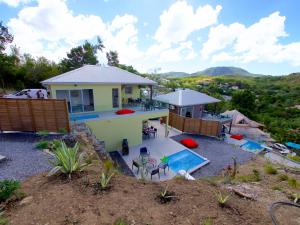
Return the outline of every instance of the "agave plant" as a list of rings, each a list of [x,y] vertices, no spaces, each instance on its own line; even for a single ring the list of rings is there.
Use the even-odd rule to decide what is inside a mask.
[[[54,166],[47,175],[50,176],[58,173],[62,173],[67,175],[71,180],[71,175],[72,173],[81,171],[87,167],[90,164],[86,162],[85,155],[86,154],[82,153],[79,154],[78,149],[79,151],[79,144],[77,143],[76,142],[75,146],[70,148],[62,141],[61,146],[54,151],[55,159],[50,161],[50,163]]]
[[[111,179],[114,175],[114,173],[113,173],[109,175],[107,174],[109,173],[106,173],[102,172],[100,180],[99,184],[100,182],[101,189],[103,189],[103,190],[107,188],[109,183]]]
[[[221,207],[224,207],[229,199],[230,195],[224,195],[219,191],[220,192],[216,193],[216,197],[218,202]]]

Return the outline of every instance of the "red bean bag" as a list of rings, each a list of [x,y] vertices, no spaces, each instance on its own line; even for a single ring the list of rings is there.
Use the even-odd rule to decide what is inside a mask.
[[[191,138],[185,138],[187,139],[182,139],[180,142],[180,143],[189,148],[196,148],[198,147],[198,143],[194,140]]]
[[[234,139],[239,140],[243,139],[243,135],[239,134],[237,134],[229,136]]]
[[[119,115],[130,114],[134,113],[136,111],[129,109],[122,109],[115,112],[115,113]]]

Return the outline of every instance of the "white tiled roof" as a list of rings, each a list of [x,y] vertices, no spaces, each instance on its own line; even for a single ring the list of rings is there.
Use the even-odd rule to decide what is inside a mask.
[[[110,66],[90,65],[86,65],[82,67],[62,74],[43,81],[40,83],[45,84],[75,84],[73,83],[80,84],[131,84],[152,85],[156,85],[156,82],[142,77],[119,68]]]
[[[167,103],[173,105],[179,106],[183,106],[196,105],[214,103],[219,102],[221,101],[217,99],[207,95],[203,93],[188,89],[184,89],[186,90],[177,90],[177,91],[162,95],[159,95],[154,98],[156,100]]]

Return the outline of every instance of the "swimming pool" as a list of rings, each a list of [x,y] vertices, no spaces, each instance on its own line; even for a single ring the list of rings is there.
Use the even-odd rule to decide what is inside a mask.
[[[248,141],[240,146],[240,147],[245,150],[248,151],[255,153],[257,153],[264,149],[264,147],[260,144],[256,142],[250,140],[246,140]]]
[[[91,119],[99,118],[99,114],[93,113],[95,114],[70,114],[70,120],[73,121],[79,121]]]
[[[170,168],[176,173],[180,170],[184,170],[190,173],[209,163],[209,160],[195,153],[190,150],[186,149],[183,150],[168,156],[168,163]]]

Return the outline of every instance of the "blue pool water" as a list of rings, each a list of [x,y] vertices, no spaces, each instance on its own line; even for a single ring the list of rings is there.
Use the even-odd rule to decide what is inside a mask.
[[[77,114],[79,115],[74,114],[72,115],[70,115],[70,120],[73,121],[80,121],[90,119],[99,118],[99,114]]]
[[[184,170],[190,172],[194,171],[194,170],[199,168],[203,165],[209,162],[207,159],[195,154],[189,150],[186,149],[168,156],[168,163],[170,168],[176,173],[180,170]]]
[[[245,150],[255,153],[261,151],[263,148],[264,147],[260,144],[253,141],[247,140],[247,142],[239,147],[243,148]]]

